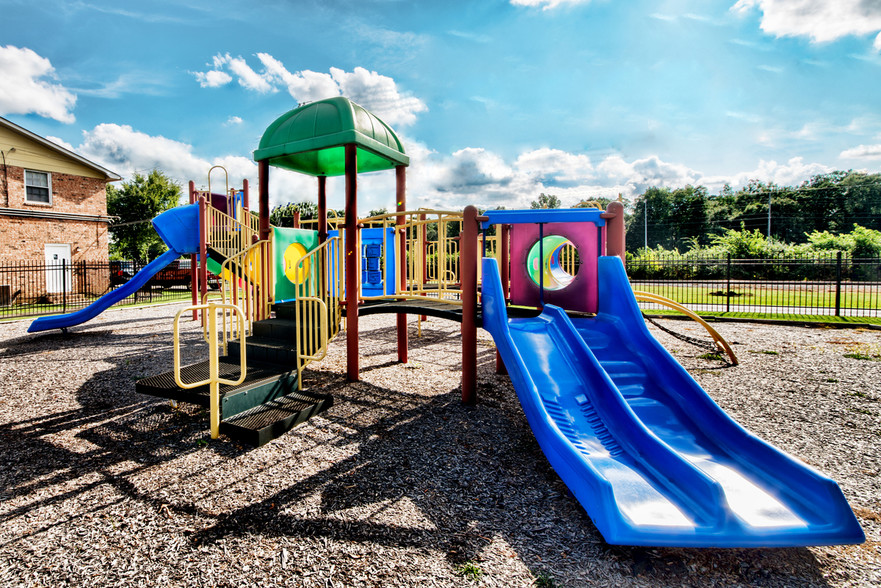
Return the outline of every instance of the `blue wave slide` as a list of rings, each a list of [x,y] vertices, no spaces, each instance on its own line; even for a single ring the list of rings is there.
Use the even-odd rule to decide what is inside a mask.
[[[41,317],[33,321],[29,327],[27,332],[37,332],[55,329],[63,329],[81,324],[95,317],[108,308],[139,290],[159,271],[184,254],[197,253],[199,248],[199,225],[198,204],[179,207],[165,211],[152,220],[154,228],[170,249],[149,263],[123,285],[99,298],[81,310],[66,314]]]
[[[579,501],[609,544],[696,547],[776,547],[862,543],[865,535],[836,483],[746,431],[725,413],[648,331],[619,258],[599,257],[600,309],[595,317],[570,319],[562,309],[548,305],[537,318],[508,318],[495,259],[483,260],[482,326],[492,334],[537,441],[555,470]]]

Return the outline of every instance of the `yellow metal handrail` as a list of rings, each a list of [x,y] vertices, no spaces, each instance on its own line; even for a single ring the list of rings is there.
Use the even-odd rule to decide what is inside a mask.
[[[259,220],[248,214],[247,224],[240,222],[231,216],[209,205],[205,209],[206,240],[209,247],[227,258],[237,254],[251,245],[259,234],[257,227]]]
[[[302,390],[302,372],[309,363],[322,360],[326,356],[328,343],[332,337],[328,336],[329,321],[327,304],[319,297],[304,296],[297,299],[295,307],[297,329],[297,358],[298,388]]]
[[[704,327],[710,335],[718,349],[725,352],[728,356],[732,365],[738,365],[738,360],[733,351],[725,339],[702,318],[690,310],[678,303],[665,297],[652,293],[641,291],[634,291],[635,299],[662,305],[678,311],[684,314]]]
[[[461,296],[458,272],[458,238],[447,234],[461,234],[463,213],[459,211],[419,209],[414,210],[386,213],[359,220],[360,224],[381,228],[383,237],[381,262],[382,280],[385,285],[385,292],[393,293],[376,296],[361,296],[361,300],[405,299],[430,297],[435,300],[455,303]],[[389,228],[396,241],[394,263],[386,265],[390,234]],[[394,268],[395,282],[390,289],[388,283],[390,266]],[[399,248],[403,236],[406,253],[402,261]],[[437,236],[436,240],[429,240],[428,228],[433,229]],[[404,224],[397,224],[398,217],[404,217]],[[407,276],[402,286],[401,275]]]
[[[342,317],[341,301],[344,284],[341,268],[342,264],[342,240],[334,236],[298,260],[293,275],[302,276],[302,283],[296,285],[295,314],[297,329],[297,357],[298,385],[302,389],[302,371],[310,362],[319,361],[325,357],[328,344],[338,333]]]
[[[235,305],[210,303],[192,306],[180,310],[175,316],[173,326],[173,346],[174,376],[176,384],[183,389],[190,389],[209,384],[209,407],[211,439],[219,438],[220,408],[219,386],[223,384],[234,386],[241,384],[247,375],[246,350],[246,345],[244,333],[244,321],[241,310]],[[205,380],[194,382],[184,382],[181,377],[179,319],[186,312],[191,312],[195,310],[207,311],[208,318],[209,348],[209,377]],[[238,329],[241,334],[240,343],[240,377],[236,380],[221,378],[219,374],[219,353],[217,339],[217,310],[223,311],[224,318],[228,312],[235,312],[239,324]]]
[[[254,322],[269,317],[274,294],[271,285],[272,242],[268,240],[257,242],[225,260],[221,267],[221,296],[223,303],[241,307],[244,312],[246,330],[250,333]],[[234,339],[235,335],[232,324],[227,325],[224,318],[224,349],[226,348],[227,336]]]

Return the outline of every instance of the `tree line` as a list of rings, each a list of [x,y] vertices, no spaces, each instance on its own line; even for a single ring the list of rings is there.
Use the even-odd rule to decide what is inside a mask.
[[[817,175],[796,186],[783,186],[754,180],[736,191],[727,185],[715,195],[702,186],[671,188],[652,187],[631,201],[625,201],[627,251],[633,255],[647,249],[657,252],[717,251],[720,247],[735,255],[748,249],[779,250],[785,246],[845,250],[856,256],[881,255],[881,175],[849,170]],[[181,187],[161,171],[154,170],[147,174],[137,174],[118,188],[109,184],[107,190],[108,214],[116,218],[110,227],[112,237],[110,248],[111,258],[147,261],[161,254],[166,249],[148,221],[179,202],[182,196]],[[317,204],[307,201],[279,205],[271,210],[270,221],[277,226],[292,226],[294,212],[299,210],[301,220],[313,219],[317,213]],[[531,208],[559,208],[563,204],[556,195],[542,193],[531,204]],[[609,199],[597,199],[601,209],[608,205]],[[370,211],[369,216],[385,213],[385,209]],[[595,203],[583,201],[575,206],[591,206]],[[344,211],[337,209],[336,214],[342,218]]]
[[[727,185],[717,194],[710,194],[704,186],[688,186],[674,189],[652,187],[629,204],[626,225],[627,250],[633,252],[643,248],[682,251],[711,246],[731,231],[748,231],[780,243],[807,244],[812,234],[825,232],[831,235],[850,233],[858,226],[875,231],[881,230],[881,175],[850,171],[837,171],[817,175],[797,186],[780,186],[755,180],[736,191]]]

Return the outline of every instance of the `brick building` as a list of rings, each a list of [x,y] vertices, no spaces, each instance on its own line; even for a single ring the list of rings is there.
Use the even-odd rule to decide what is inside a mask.
[[[31,276],[25,284],[9,275],[0,276],[0,304],[21,296],[30,298],[62,291],[77,292],[76,268],[86,262],[108,262],[108,219],[106,205],[106,183],[121,180],[119,175],[17,125],[0,116],[0,267],[15,264],[64,264],[65,273],[46,268],[43,276]],[[96,291],[106,287],[106,277],[96,276],[97,282],[89,280],[89,276],[79,276],[79,282],[89,282],[88,291]]]

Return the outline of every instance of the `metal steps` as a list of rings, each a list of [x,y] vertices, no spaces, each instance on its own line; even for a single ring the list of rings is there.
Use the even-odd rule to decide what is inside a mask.
[[[298,327],[291,310],[278,305],[276,318],[258,321],[253,324],[253,335],[246,340],[247,372],[244,382],[236,386],[220,385],[220,431],[232,438],[254,446],[262,445],[332,406],[332,397],[297,390],[296,351],[296,335]],[[210,402],[208,384],[191,389],[182,389],[176,383],[172,371],[139,380],[136,384],[136,391],[143,394],[195,404],[208,407]],[[228,343],[227,355],[219,360],[219,374],[222,378],[236,379],[240,372],[239,362],[240,344],[237,340]],[[181,368],[182,382],[202,381],[210,377],[208,360]]]
[[[280,436],[289,430],[331,407],[334,401],[330,395],[313,395],[306,392],[296,390],[289,394],[275,399],[238,414],[234,417],[222,420],[219,431],[237,440],[258,447]]]

